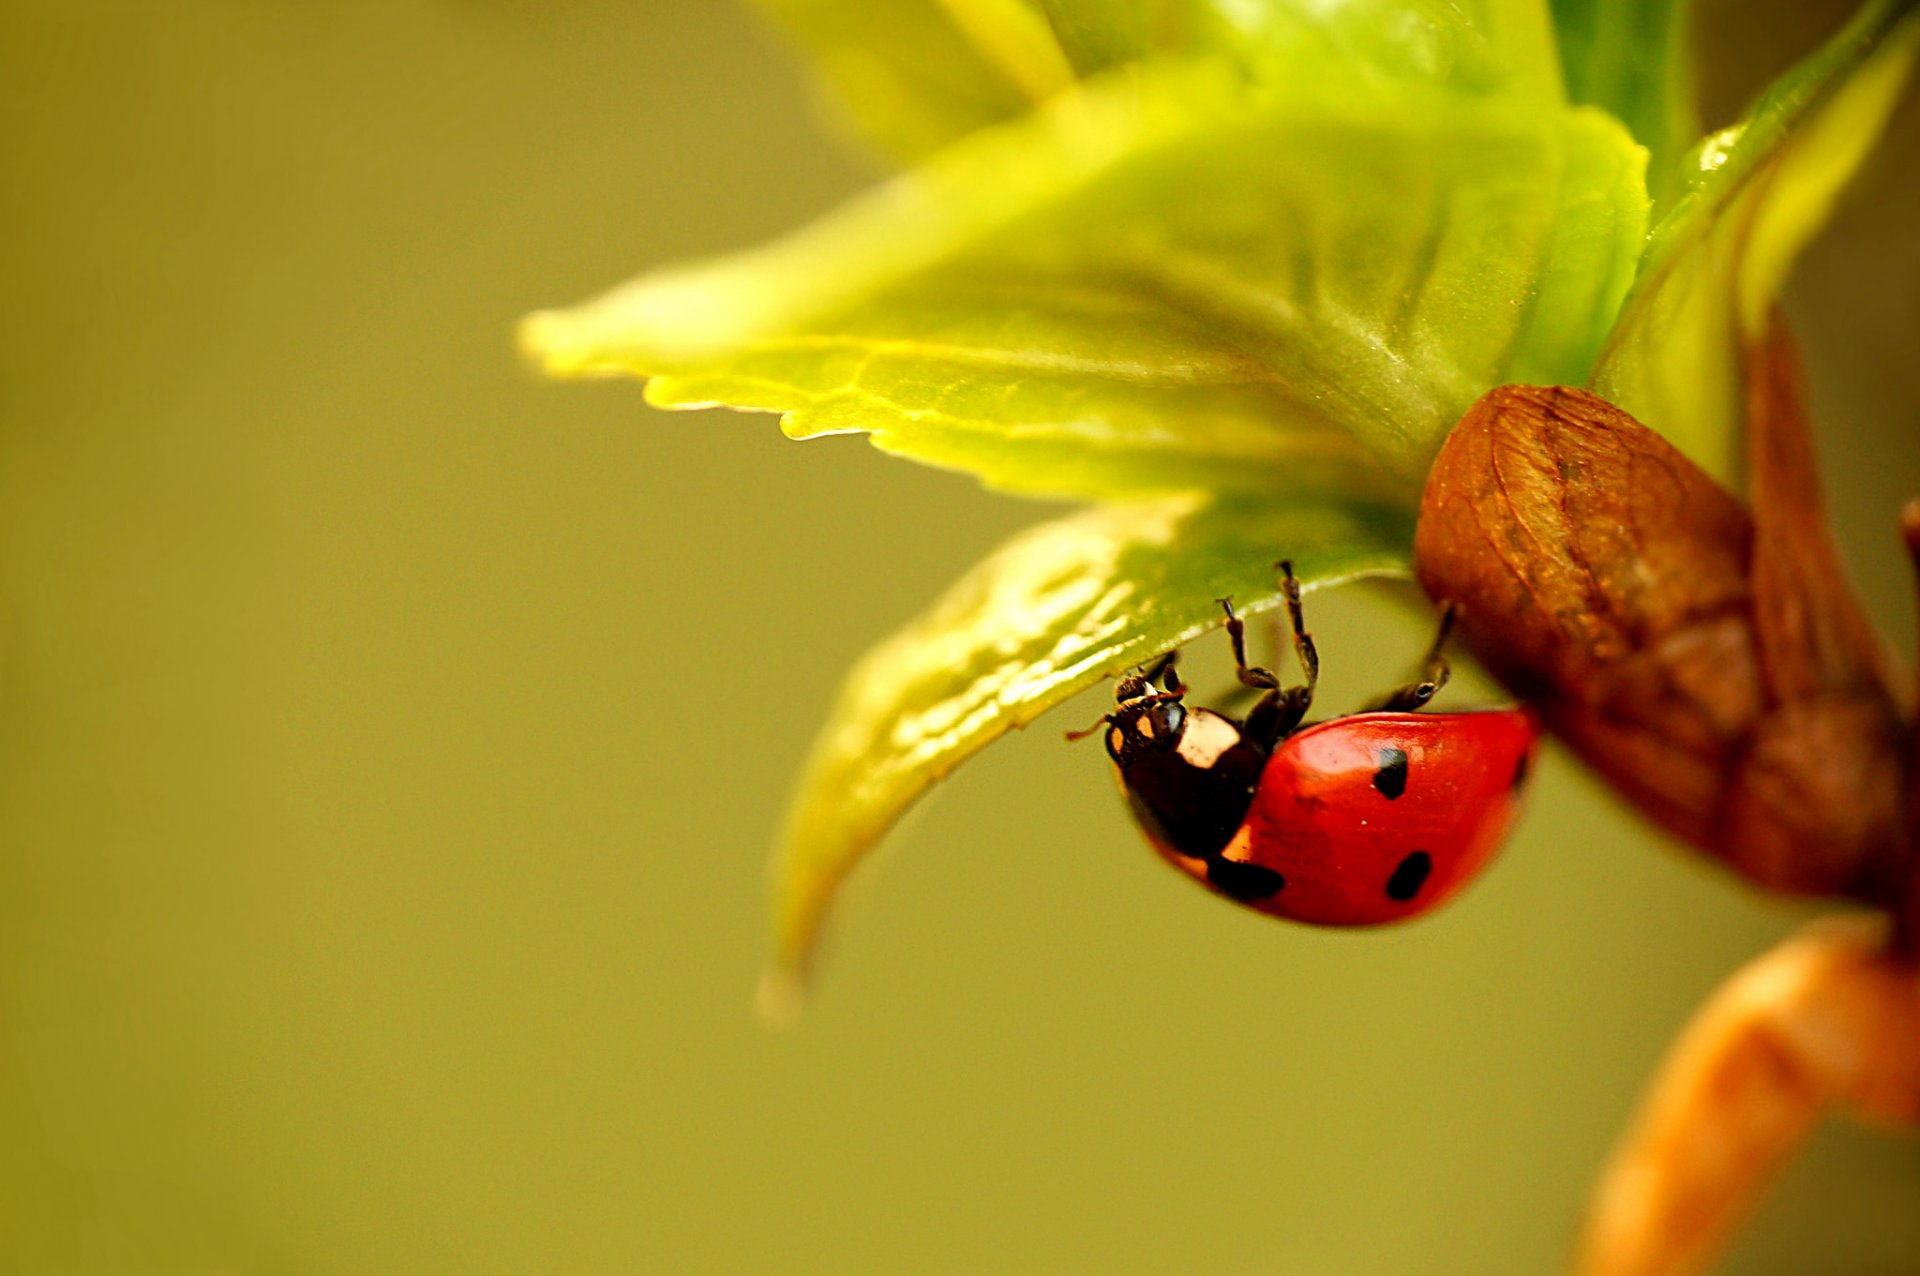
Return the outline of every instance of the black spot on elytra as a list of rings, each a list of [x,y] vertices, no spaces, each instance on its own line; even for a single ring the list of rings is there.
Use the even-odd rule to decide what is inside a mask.
[[[1415,851],[1405,857],[1396,868],[1385,887],[1389,898],[1397,902],[1411,901],[1418,893],[1430,874],[1432,867],[1431,857],[1425,851]]]
[[[1272,896],[1285,887],[1285,879],[1279,872],[1260,865],[1230,860],[1221,855],[1207,859],[1207,875],[1210,882],[1227,896],[1242,902],[1253,902]]]
[[[1389,747],[1379,751],[1378,758],[1379,765],[1372,782],[1375,788],[1390,800],[1398,799],[1406,790],[1408,772],[1408,757],[1403,749]]]
[[[1517,762],[1511,782],[1511,787],[1516,790],[1523,786],[1529,775],[1531,756],[1530,752],[1522,752]]]

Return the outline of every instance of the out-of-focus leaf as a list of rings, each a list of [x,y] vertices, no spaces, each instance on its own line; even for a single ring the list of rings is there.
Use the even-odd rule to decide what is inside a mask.
[[[1562,101],[1549,20],[1541,0],[1343,0],[1333,4],[1305,0],[1038,0],[1070,61],[1084,75],[1156,56],[1210,56],[1235,65],[1253,82],[1285,83],[1306,68],[1336,64],[1386,81],[1424,81],[1462,95],[1504,92]]]
[[[857,129],[895,156],[914,160],[975,130],[1014,117],[1063,88],[1073,76],[1040,11],[1024,0],[759,0],[781,27],[812,53],[820,73]]]
[[[916,160],[983,127],[1011,119],[1083,78],[1142,60],[1213,58],[1253,82],[1286,83],[1306,70],[1335,65],[1386,80],[1424,80],[1464,94],[1511,90],[1558,103],[1562,98],[1545,0],[1094,0],[760,0],[780,25],[808,49],[853,125],[898,158]]]
[[[1221,0],[1219,9],[1232,14],[1237,49],[1259,78],[1278,83],[1326,59],[1392,80],[1427,82],[1455,96],[1493,94],[1558,106],[1565,100],[1546,0],[1338,0],[1332,4],[1298,0],[1240,6]]]
[[[1489,384],[1582,380],[1623,295],[1644,229],[1643,152],[1604,114],[1506,98],[1463,99],[1426,84],[1383,88],[1338,65],[1314,66],[1287,86],[1256,90],[1212,67],[1146,68],[1060,96],[1033,117],[974,137],[790,238],[732,259],[648,276],[576,309],[530,317],[523,341],[552,373],[653,375],[653,401],[674,406],[722,404],[788,413],[794,434],[870,429],[888,451],[975,472],[1002,486],[1093,498],[1202,486],[1283,491],[1330,481],[1355,494],[1364,460],[1409,501],[1443,432]]]
[[[798,993],[828,909],[844,878],[877,840],[924,791],[987,743],[1087,688],[1219,624],[1219,598],[1231,596],[1243,615],[1264,611],[1278,602],[1274,560],[1289,556],[1307,588],[1365,575],[1407,572],[1408,517],[1306,505],[1210,503],[1196,496],[1098,508],[1025,532],[978,566],[922,617],[868,654],[853,671],[815,748],[775,863],[777,953],[766,994],[773,1009]]]
[[[1126,63],[1168,54],[1183,55],[1220,47],[1231,31],[1214,6],[1202,0],[1037,0],[1063,50],[1079,75],[1092,75]]]
[[[1694,6],[1691,0],[1553,0],[1552,8],[1567,90],[1573,102],[1597,106],[1619,117],[1650,153],[1649,184],[1656,196],[1663,196],[1677,179],[1681,156],[1700,134],[1689,37]]]
[[[1732,482],[1737,472],[1742,409],[1741,350],[1760,334],[1773,299],[1801,249],[1823,227],[1841,190],[1875,147],[1920,51],[1920,20],[1914,0],[1882,0],[1868,5],[1844,31],[1770,87],[1743,124],[1708,138],[1697,151],[1688,190],[1655,228],[1640,272],[1591,382],[1603,396],[1661,432],[1721,481]]]

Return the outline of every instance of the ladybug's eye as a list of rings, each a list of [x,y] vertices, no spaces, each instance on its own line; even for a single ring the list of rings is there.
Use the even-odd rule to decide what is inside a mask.
[[[1187,712],[1178,701],[1161,700],[1125,707],[1112,717],[1107,739],[1108,750],[1114,761],[1124,767],[1148,755],[1172,755],[1180,749],[1187,722]]]
[[[1141,735],[1158,743],[1170,744],[1178,739],[1184,727],[1186,714],[1183,706],[1177,701],[1166,701],[1154,706],[1143,715],[1140,725]]]

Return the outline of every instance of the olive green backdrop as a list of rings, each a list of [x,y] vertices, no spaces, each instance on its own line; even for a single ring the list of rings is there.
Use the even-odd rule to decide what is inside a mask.
[[[1454,909],[1392,934],[1311,933],[1239,914],[1165,872],[1127,826],[1097,748],[1060,743],[1093,701],[989,752],[904,828],[846,916],[815,1011],[791,1033],[764,1032],[747,1011],[762,942],[764,851],[793,771],[845,665],[1000,537],[1046,512],[841,440],[792,446],[763,418],[651,414],[634,384],[542,385],[514,360],[512,321],[674,256],[736,246],[796,223],[867,179],[816,125],[795,64],[734,4],[536,0],[0,0],[0,1270],[34,1273],[1014,1272],[1511,1273],[1548,1271],[1568,1241],[1584,1188],[1668,1036],[1721,975],[1802,918],[1664,846],[1557,755],[1503,864]],[[1920,346],[1916,114],[1798,286],[1846,544],[1878,613],[1910,651],[1909,589],[1890,527],[1896,501],[1920,486],[1914,353]],[[1770,1199],[1730,1270],[1745,1274],[1920,1272],[1920,1150],[1892,1137],[1833,1128]],[[1423,639],[1410,614],[1349,591],[1312,599],[1336,706],[1401,675]],[[1714,92],[1730,101],[1838,8],[1781,2],[1735,23]]]

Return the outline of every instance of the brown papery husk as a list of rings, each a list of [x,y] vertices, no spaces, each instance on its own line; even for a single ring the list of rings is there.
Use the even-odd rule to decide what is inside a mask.
[[[1835,1110],[1901,1129],[1920,1124],[1920,974],[1885,952],[1885,926],[1850,919],[1820,922],[1737,973],[1700,1009],[1669,1053],[1613,1156],[1590,1204],[1574,1265],[1577,1276],[1682,1276],[1705,1271],[1783,1162],[1793,1155],[1815,1123]]]
[[[1897,912],[1910,889],[1903,793],[1910,734],[1887,688],[1882,647],[1849,589],[1824,522],[1792,348],[1779,328],[1752,349],[1748,370],[1753,512],[1654,432],[1593,393],[1564,387],[1501,386],[1477,401],[1448,436],[1429,477],[1415,541],[1417,574],[1431,597],[1458,603],[1466,642],[1584,760],[1658,823],[1763,887],[1781,892],[1853,898]]]

